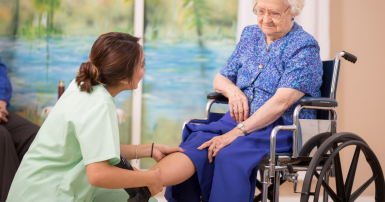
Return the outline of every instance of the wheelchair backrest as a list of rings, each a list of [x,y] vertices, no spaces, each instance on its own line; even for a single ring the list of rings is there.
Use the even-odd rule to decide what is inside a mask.
[[[334,60],[329,60],[331,61],[323,61],[323,73],[322,80],[323,82],[320,89],[321,93],[321,97],[336,98],[336,90],[334,91],[334,95],[331,95],[332,83],[334,67]],[[317,119],[328,120],[329,118],[329,112],[324,110],[318,110],[317,113]],[[337,78],[334,89],[337,89],[338,78],[339,74],[339,67],[338,69],[337,74]]]

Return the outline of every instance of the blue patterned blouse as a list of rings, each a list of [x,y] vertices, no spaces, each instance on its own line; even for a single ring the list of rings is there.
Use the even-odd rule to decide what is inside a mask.
[[[250,116],[255,112],[275,94],[278,88],[292,88],[304,92],[306,97],[319,97],[323,71],[322,64],[319,53],[320,49],[316,40],[309,34],[303,30],[301,26],[294,22],[294,25],[289,33],[285,36],[273,42],[268,47],[265,40],[267,38],[258,25],[249,26],[244,29],[240,41],[235,50],[225,65],[219,73],[224,76],[237,85],[245,94],[249,100],[250,112]],[[294,108],[299,104],[296,101],[283,115],[283,119],[288,122],[292,123]],[[305,109],[301,111],[300,118],[312,119],[316,118],[316,110]]]

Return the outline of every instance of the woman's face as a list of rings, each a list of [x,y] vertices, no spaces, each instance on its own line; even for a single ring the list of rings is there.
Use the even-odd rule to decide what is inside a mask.
[[[138,88],[138,84],[143,77],[144,75],[144,73],[146,69],[145,64],[145,60],[143,52],[142,55],[141,62],[138,64],[141,66],[137,67],[137,68],[135,72],[133,77],[132,84],[133,89],[137,89]]]
[[[292,19],[297,15],[291,13],[291,7],[284,3],[284,0],[259,0],[255,8],[257,11],[258,20],[258,24],[261,30],[268,36],[277,35],[279,36],[288,32],[289,32],[292,26]]]

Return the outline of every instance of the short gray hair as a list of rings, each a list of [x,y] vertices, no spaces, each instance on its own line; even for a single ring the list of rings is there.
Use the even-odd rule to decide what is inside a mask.
[[[307,0],[284,0],[285,4],[289,6],[291,6],[291,13],[293,14],[300,15],[305,5],[305,1]],[[253,0],[255,5],[258,1],[259,0]]]

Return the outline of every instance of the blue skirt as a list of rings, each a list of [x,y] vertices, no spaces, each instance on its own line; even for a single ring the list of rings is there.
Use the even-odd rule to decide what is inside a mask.
[[[257,166],[264,156],[268,155],[270,148],[270,135],[273,128],[278,125],[287,125],[291,124],[280,118],[276,121],[268,126],[247,136],[241,136],[237,138],[228,146],[220,150],[211,164],[208,159],[208,149],[199,150],[197,149],[200,145],[216,136],[224,134],[235,128],[237,124],[231,117],[228,111],[219,121],[204,125],[187,124],[183,132],[181,147],[186,150],[185,154],[191,159],[195,166],[197,171],[190,179],[178,185],[167,187],[165,195],[166,199],[170,202],[197,202],[201,201],[214,202],[232,202],[236,201],[247,202],[252,202],[254,197],[257,171]],[[277,136],[276,147],[276,152],[281,153],[292,152],[292,131],[279,131]]]

